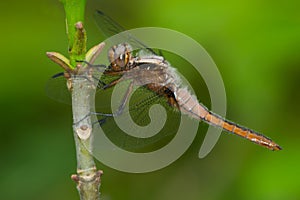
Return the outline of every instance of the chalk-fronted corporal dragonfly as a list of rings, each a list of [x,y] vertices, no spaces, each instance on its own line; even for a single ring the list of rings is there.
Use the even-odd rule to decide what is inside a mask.
[[[282,148],[269,138],[255,131],[232,122],[212,112],[198,101],[196,97],[182,83],[181,78],[177,75],[176,71],[164,57],[159,53],[149,48],[137,39],[129,35],[125,43],[116,44],[110,48],[108,52],[109,64],[103,73],[102,77],[109,77],[113,80],[106,81],[101,79],[98,85],[101,91],[111,88],[126,81],[128,82],[126,91],[117,110],[112,111],[112,113],[106,113],[102,112],[98,113],[103,123],[108,118],[116,117],[124,112],[125,105],[129,103],[128,100],[135,86],[142,86],[142,92],[137,96],[140,98],[143,92],[148,93],[144,99],[140,101],[139,106],[148,105],[159,99],[159,101],[164,100],[168,106],[172,109],[173,113],[180,112],[200,121],[203,121],[211,125],[221,128],[225,131],[240,136],[257,144],[265,147],[271,150],[279,150]],[[104,35],[108,37],[121,32],[125,30],[119,24],[101,12],[97,11],[96,21]],[[131,45],[139,46],[145,53],[139,54],[133,52]],[[141,118],[140,112],[147,110],[145,108],[135,106],[138,111],[137,115]]]

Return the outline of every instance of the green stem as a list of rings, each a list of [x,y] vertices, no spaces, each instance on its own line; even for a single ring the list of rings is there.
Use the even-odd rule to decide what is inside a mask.
[[[86,51],[86,38],[87,40],[86,34],[83,28],[77,27],[78,22],[84,23],[84,14],[86,2],[86,0],[61,0],[62,4],[63,3],[66,15],[67,34],[68,36],[69,46],[70,62],[71,66],[75,67],[76,65],[76,61],[79,60],[84,60]]]
[[[95,88],[91,81],[86,79],[74,78],[76,79],[72,79],[72,101],[73,119],[74,123],[73,128],[76,147],[77,157],[77,174],[71,177],[77,184],[77,188],[79,192],[81,200],[96,200],[100,199],[100,194],[99,190],[100,184],[100,177],[103,171],[97,171],[93,158],[93,156],[89,153],[92,149],[93,140],[92,129],[93,129],[92,122],[90,117],[86,117],[91,110],[92,103],[94,99]]]
[[[72,105],[74,126],[73,127],[77,158],[77,173],[71,177],[77,184],[77,187],[81,200],[96,200],[100,199],[100,194],[99,190],[100,186],[100,178],[102,171],[97,171],[93,157],[90,153],[92,146],[92,124],[90,116],[86,117],[91,109],[91,104],[94,100],[94,85],[86,79],[75,78],[71,77],[70,79],[72,87]],[[86,44],[87,36],[83,25],[84,21],[84,12],[86,0],[62,0],[66,14],[67,32],[69,44],[69,64],[60,56],[54,55],[50,53],[48,56],[58,63],[63,63],[64,68],[70,67],[74,69],[70,70],[73,73],[84,73],[84,75],[88,75],[82,68],[81,63],[77,63],[77,61],[85,60],[86,52]]]
[[[95,92],[97,84],[93,82],[92,76],[90,68],[83,66],[81,62],[76,62],[85,60],[92,64],[104,48],[104,43],[101,43],[93,47],[86,53],[86,42],[87,38],[83,23],[84,21],[84,12],[86,0],[61,0],[64,6],[66,14],[67,32],[69,43],[69,59],[57,52],[47,52],[46,55],[54,62],[61,66],[65,71],[64,75],[67,80],[68,88],[72,94],[73,127],[77,162],[77,174],[72,175],[71,178],[77,183],[77,187],[81,200],[100,200],[100,179],[103,172],[101,170],[97,170],[92,154],[91,154],[93,142],[93,129],[91,117],[88,113],[94,108]],[[87,78],[79,78],[83,76]]]

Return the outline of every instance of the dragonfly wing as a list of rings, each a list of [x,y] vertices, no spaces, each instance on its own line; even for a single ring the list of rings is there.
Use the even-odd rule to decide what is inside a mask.
[[[145,150],[153,150],[159,148],[169,142],[173,138],[177,131],[178,127],[176,127],[176,124],[180,124],[180,112],[178,112],[168,104],[167,100],[163,97],[158,95],[154,92],[144,87],[139,87],[141,88],[136,89],[127,103],[128,107],[125,107],[121,115],[130,116],[131,120],[126,117],[122,118],[129,124],[132,120],[135,124],[141,127],[149,126],[150,123],[155,123],[155,120],[163,120],[158,118],[151,119],[149,116],[149,112],[150,108],[156,104],[159,104],[164,107],[167,115],[166,121],[163,127],[157,134],[149,136],[147,135],[147,131],[139,133],[141,137],[135,137],[127,133],[131,131],[136,131],[134,126],[128,125],[129,129],[127,131],[123,131],[112,117],[106,118],[104,123],[102,124],[102,128],[109,139],[118,146],[122,148],[130,151],[139,152]],[[101,121],[103,117],[98,115],[98,119]]]
[[[45,87],[45,91],[46,95],[52,99],[57,101],[63,103],[70,105],[72,104],[71,92],[69,90],[67,85],[69,80],[65,79],[64,72],[62,72],[52,76],[47,82]],[[100,79],[105,76],[102,76],[103,73],[96,70],[93,74],[92,79],[82,76],[78,76],[78,78],[84,78],[87,80],[92,81],[92,83],[95,87],[96,88],[97,86],[97,90],[96,94],[101,91],[103,90],[101,89],[106,84]],[[107,81],[106,78],[105,81]]]
[[[64,78],[63,73],[58,73],[51,77],[47,82],[45,88],[46,95],[52,99],[57,101],[63,103],[71,105],[71,94],[68,89],[67,86],[67,81],[65,77]]]
[[[150,48],[142,42],[140,41],[131,34],[127,33],[129,32],[121,33],[127,30],[125,29],[111,18],[103,13],[102,11],[97,10],[95,14],[95,17],[96,23],[103,34],[108,38],[114,35],[122,33],[120,36],[122,37],[123,42],[127,42],[135,48],[138,49],[142,49],[148,53],[146,54],[151,54],[158,55],[154,50]]]

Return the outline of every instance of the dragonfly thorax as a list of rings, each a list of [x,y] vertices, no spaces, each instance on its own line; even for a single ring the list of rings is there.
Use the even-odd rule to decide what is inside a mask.
[[[128,68],[128,64],[132,56],[131,54],[132,50],[132,48],[129,44],[125,43],[120,44],[116,45],[115,45],[109,49],[108,53],[108,57],[111,64],[111,69],[114,71],[120,71],[125,70]]]

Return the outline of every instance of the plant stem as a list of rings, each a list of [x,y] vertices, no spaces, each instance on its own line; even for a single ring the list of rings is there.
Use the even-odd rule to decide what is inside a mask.
[[[93,136],[92,132],[93,128],[91,119],[89,113],[94,110],[94,102],[97,83],[90,72],[91,72],[91,68],[79,65],[73,70],[69,64],[69,60],[62,55],[56,52],[47,52],[47,56],[54,62],[61,66],[65,71],[65,72],[69,89],[72,93],[72,101],[73,119],[74,123],[73,127],[75,144],[77,157],[77,173],[71,177],[77,184],[77,188],[79,192],[81,200],[96,200],[100,198],[99,187],[100,189],[100,178],[103,172],[101,170],[97,171],[93,158],[91,154],[93,147]],[[91,65],[101,52],[105,44],[104,43],[100,43],[89,50],[86,55],[86,59]]]
[[[94,85],[90,81],[85,78],[76,78],[72,80],[72,85],[73,89],[72,96],[73,119],[75,123],[73,127],[77,154],[77,175],[72,175],[72,179],[77,183],[77,188],[79,192],[81,200],[95,200],[100,199],[99,186],[100,188],[100,177],[103,171],[97,171],[93,158],[90,152],[92,148],[92,142],[93,138],[91,132],[92,134],[92,123],[90,117],[84,117],[90,112],[91,108],[90,106],[94,99],[94,95],[95,91]]]
[[[96,200],[100,199],[100,194],[99,190],[100,186],[100,178],[102,171],[97,171],[93,157],[90,153],[92,149],[92,123],[90,117],[86,115],[91,112],[91,106],[94,102],[94,96],[95,88],[92,82],[85,78],[77,78],[76,75],[81,75],[88,77],[88,73],[80,63],[78,65],[77,61],[85,60],[86,48],[86,41],[87,39],[85,30],[83,25],[84,19],[84,12],[86,0],[61,0],[64,6],[66,17],[68,41],[69,41],[69,54],[70,58],[69,62],[69,66],[72,67],[74,72],[69,80],[71,84],[73,119],[74,123],[73,127],[77,158],[77,174],[70,177],[77,183],[77,187],[81,200]]]
[[[79,22],[84,23],[84,16],[85,10],[86,0],[61,0],[62,4],[63,3],[66,15],[66,23],[68,39],[69,43],[69,48],[68,46],[70,57],[70,63],[72,66],[76,66],[76,60],[83,60],[85,55],[86,49],[86,34],[83,28],[83,31],[77,31],[79,30],[77,26],[75,25]]]

